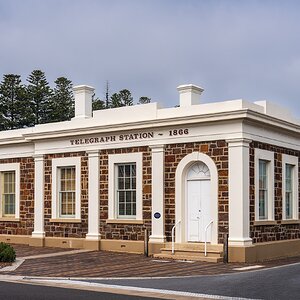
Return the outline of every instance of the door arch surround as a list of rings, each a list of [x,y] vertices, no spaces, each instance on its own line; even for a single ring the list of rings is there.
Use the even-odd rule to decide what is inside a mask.
[[[207,155],[203,153],[199,152],[192,152],[184,157],[179,163],[176,170],[175,179],[175,224],[180,221],[179,225],[176,228],[176,232],[175,239],[176,243],[182,243],[187,242],[187,233],[186,226],[187,222],[186,217],[187,213],[186,212],[187,203],[186,183],[187,173],[192,165],[198,162],[202,162],[208,167],[210,174],[210,188],[211,210],[211,214],[213,221],[211,232],[211,244],[218,244],[218,173],[217,168],[213,160]]]

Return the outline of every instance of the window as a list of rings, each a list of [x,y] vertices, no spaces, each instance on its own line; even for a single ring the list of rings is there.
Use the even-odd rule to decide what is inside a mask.
[[[130,164],[120,164],[116,165],[117,169],[117,183],[116,187],[117,199],[118,217],[120,218],[124,217],[135,218],[136,216],[136,163]]]
[[[286,174],[285,181],[285,193],[286,219],[291,219],[293,214],[292,212],[293,208],[293,200],[292,202],[293,194],[293,170],[294,166],[289,164],[286,164],[285,169]]]
[[[255,221],[270,220],[274,220],[274,152],[259,149],[255,149]]]
[[[19,183],[20,177],[20,167],[18,163],[11,164],[4,164],[0,165],[0,195],[1,199],[0,204],[0,218],[7,218],[11,219],[12,218],[16,219],[19,218],[19,211],[20,191],[20,187]]]
[[[282,200],[283,205],[282,214],[282,218],[287,220],[292,219],[298,219],[298,174],[297,170],[298,170],[298,157],[282,154],[282,186],[283,184],[282,193]]]
[[[259,160],[259,219],[267,219],[267,215],[268,193],[268,181],[267,172],[268,162],[264,160]]]
[[[142,171],[143,173],[142,164],[142,153],[130,153],[128,154],[117,154],[109,155],[109,200],[108,207],[109,211],[108,218],[112,220],[119,219],[138,220],[142,220]]]
[[[60,183],[59,188],[59,204],[60,216],[67,217],[74,217],[75,215],[75,197],[76,189],[75,184],[76,172],[75,174],[76,169],[74,165],[69,167],[60,167],[59,170],[59,179]]]
[[[81,157],[73,157],[71,158],[57,158],[52,160],[52,219],[81,219],[80,208],[80,193],[81,195],[80,186],[81,164]]]
[[[3,207],[2,215],[5,216],[15,216],[15,187],[15,171],[6,171],[1,173],[1,181],[2,201],[2,209]]]

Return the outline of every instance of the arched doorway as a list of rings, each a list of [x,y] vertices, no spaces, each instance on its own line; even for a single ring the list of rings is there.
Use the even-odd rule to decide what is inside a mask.
[[[188,242],[205,242],[205,227],[209,224],[212,219],[211,213],[211,209],[210,186],[211,186],[210,179],[210,173],[209,169],[205,163],[201,162],[196,162],[190,166],[187,172],[186,181],[186,199],[187,197],[186,206],[187,215],[186,220],[186,227],[187,231],[186,236]],[[208,227],[207,232],[207,242],[211,242],[211,229],[212,228]]]
[[[197,241],[203,241],[204,237],[203,233],[208,223],[212,222],[207,231],[207,241],[209,241],[213,244],[218,244],[218,170],[212,158],[205,154],[200,152],[192,152],[184,157],[179,163],[176,170],[175,183],[175,222],[176,226],[175,233],[175,239],[176,243],[181,243]],[[197,202],[196,198],[203,198],[203,202]],[[202,212],[204,208],[204,214],[199,215],[199,208]],[[195,220],[193,225],[189,219],[193,217],[194,221]],[[192,202],[189,198],[194,198],[194,202]],[[190,216],[192,212],[194,216]]]

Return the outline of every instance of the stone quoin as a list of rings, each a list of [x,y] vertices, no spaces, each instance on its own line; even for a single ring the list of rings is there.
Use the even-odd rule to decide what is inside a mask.
[[[214,103],[201,103],[201,94],[205,90],[189,83],[178,87],[180,106],[171,108],[162,108],[156,103],[101,110],[92,112],[92,97],[95,89],[84,85],[74,87],[75,103],[75,117],[70,121],[39,125],[29,128],[0,132],[0,241],[40,246],[80,248],[140,253],[144,251],[145,228],[149,235],[149,253],[159,256],[171,249],[172,232],[177,253],[199,250],[199,256],[206,242],[209,255],[220,250],[228,235],[229,261],[239,261],[250,262],[273,258],[300,254],[299,184],[300,136],[300,122],[285,109],[266,101],[249,102],[241,99]]]

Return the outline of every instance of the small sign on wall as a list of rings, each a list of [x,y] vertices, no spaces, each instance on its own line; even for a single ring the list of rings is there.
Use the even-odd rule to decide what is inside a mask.
[[[154,214],[154,218],[159,219],[161,216],[162,215],[158,212],[155,212]]]

